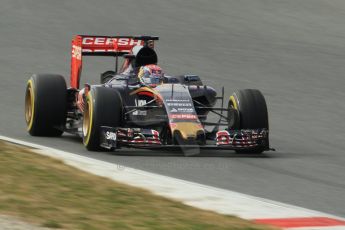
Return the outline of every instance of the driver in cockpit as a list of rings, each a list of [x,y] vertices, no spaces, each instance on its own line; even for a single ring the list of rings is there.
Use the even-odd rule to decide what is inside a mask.
[[[138,74],[138,78],[141,84],[151,87],[155,87],[158,85],[163,83],[164,72],[163,72],[162,68],[155,64],[151,64],[147,65],[140,67]]]

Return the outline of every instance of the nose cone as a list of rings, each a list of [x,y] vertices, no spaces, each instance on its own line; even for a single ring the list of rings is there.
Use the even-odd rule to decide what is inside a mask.
[[[173,124],[175,125],[171,125],[172,133],[174,134],[175,138],[178,142],[178,144],[195,144],[200,143],[198,144],[204,143],[205,135],[203,127],[199,123],[187,122],[179,122]]]

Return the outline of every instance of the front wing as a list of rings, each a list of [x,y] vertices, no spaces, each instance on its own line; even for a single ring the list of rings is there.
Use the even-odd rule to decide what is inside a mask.
[[[124,147],[132,148],[172,150],[197,148],[201,149],[218,150],[250,150],[261,146],[265,147],[265,150],[274,150],[269,148],[268,141],[268,129],[238,130],[226,130],[218,131],[214,140],[209,140],[203,145],[190,145],[166,144],[161,140],[157,131],[152,129],[118,128],[102,126],[101,129],[100,142],[102,147],[109,149],[114,149]]]

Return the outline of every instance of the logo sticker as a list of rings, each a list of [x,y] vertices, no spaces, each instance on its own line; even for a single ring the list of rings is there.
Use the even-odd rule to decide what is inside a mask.
[[[107,131],[105,135],[106,139],[109,140],[116,141],[117,138],[116,133],[108,131]]]
[[[73,45],[72,48],[72,57],[78,59],[76,60],[81,60],[82,52],[82,50],[80,46]]]

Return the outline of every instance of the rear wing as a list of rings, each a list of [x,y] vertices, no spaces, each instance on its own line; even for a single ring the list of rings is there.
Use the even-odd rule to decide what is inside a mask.
[[[72,88],[78,89],[79,87],[82,68],[82,62],[83,56],[107,56],[118,57],[130,52],[134,46],[141,45],[149,44],[152,49],[154,45],[154,40],[158,40],[158,37],[144,36],[106,36],[84,35],[78,35],[73,38],[72,42],[71,61],[71,71],[70,84]]]

